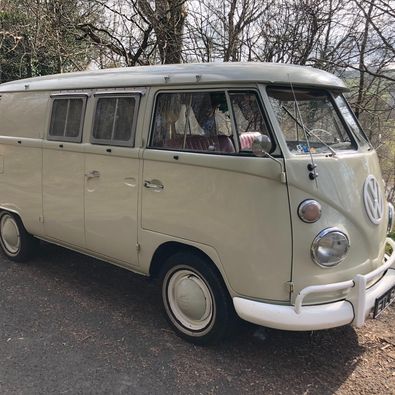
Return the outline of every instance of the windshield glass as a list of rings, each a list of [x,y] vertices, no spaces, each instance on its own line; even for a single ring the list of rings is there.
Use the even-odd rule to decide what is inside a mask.
[[[270,87],[267,90],[271,104],[285,138],[290,151],[297,154],[316,153],[332,153],[342,150],[356,149],[352,141],[335,109],[334,105],[328,92],[323,90],[311,89],[274,88]]]
[[[333,96],[335,100],[336,104],[340,111],[345,121],[356,137],[360,146],[368,146],[369,144],[368,140],[366,136],[357,122],[354,115],[350,109],[348,104],[345,99],[341,93],[334,93]]]

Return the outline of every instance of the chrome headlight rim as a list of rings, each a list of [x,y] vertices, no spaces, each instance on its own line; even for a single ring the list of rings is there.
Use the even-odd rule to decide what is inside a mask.
[[[330,269],[336,266],[342,262],[346,258],[348,251],[350,247],[350,243],[348,235],[340,229],[335,227],[331,227],[323,230],[316,236],[312,243],[311,248],[311,255],[312,259],[316,264],[322,268],[326,269]],[[323,264],[319,259],[317,255],[316,247],[317,247],[320,241],[331,233],[336,233],[344,237],[347,242],[347,245],[343,255],[335,261],[328,264]]]
[[[395,208],[391,202],[388,202],[388,219],[387,230],[387,234],[391,233],[393,231],[394,227]]]

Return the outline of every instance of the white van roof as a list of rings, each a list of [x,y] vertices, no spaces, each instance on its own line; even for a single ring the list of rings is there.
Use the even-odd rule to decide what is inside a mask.
[[[145,66],[66,73],[19,80],[0,85],[0,92],[48,90],[53,91],[73,89],[108,88],[146,86],[173,85],[192,84],[250,82],[270,83],[284,85],[294,84],[298,86],[319,86],[343,90],[347,89],[342,80],[330,73],[310,67],[273,63],[241,62],[243,63],[210,63]]]

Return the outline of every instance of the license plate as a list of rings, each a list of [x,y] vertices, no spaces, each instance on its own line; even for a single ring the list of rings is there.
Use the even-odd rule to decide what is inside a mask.
[[[374,318],[378,317],[395,299],[395,286],[394,286],[381,296],[380,297],[376,299],[374,308],[373,317]]]

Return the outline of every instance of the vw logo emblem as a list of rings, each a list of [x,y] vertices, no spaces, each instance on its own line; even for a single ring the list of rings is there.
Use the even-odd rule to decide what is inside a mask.
[[[382,221],[384,213],[384,200],[382,194],[381,194],[379,185],[376,179],[373,175],[369,175],[365,181],[363,194],[365,207],[368,216],[372,223],[377,225]]]

